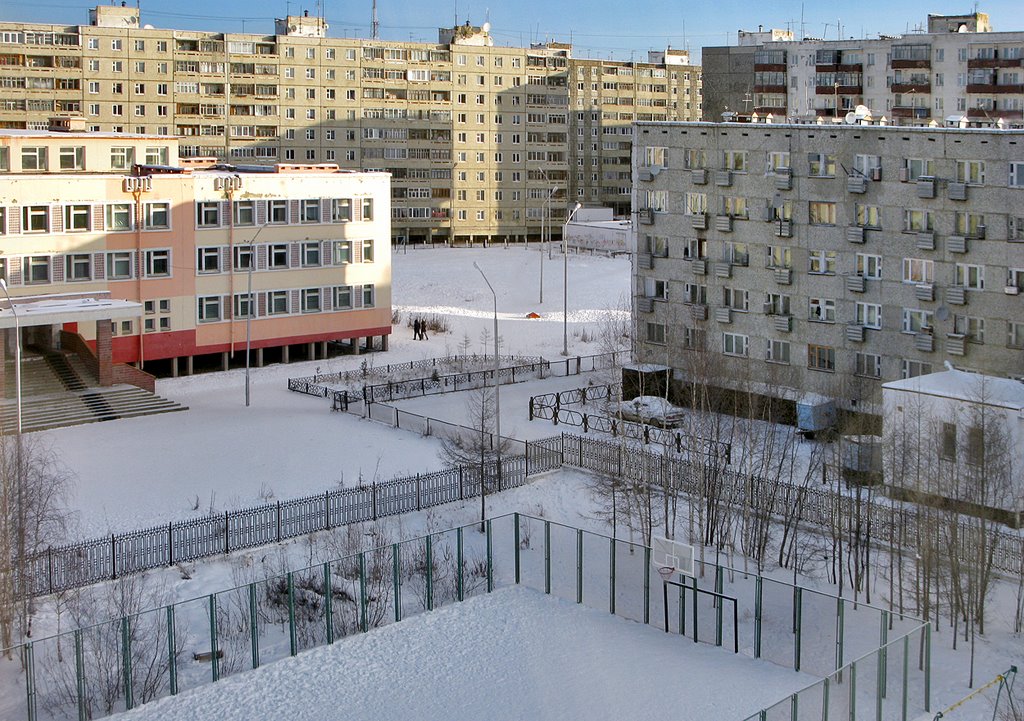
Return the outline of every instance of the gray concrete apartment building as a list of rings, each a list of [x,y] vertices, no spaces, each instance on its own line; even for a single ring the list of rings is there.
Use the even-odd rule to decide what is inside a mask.
[[[840,118],[864,105],[875,119],[884,117],[892,124],[906,125],[1024,126],[1024,31],[994,31],[987,14],[977,12],[965,15],[930,15],[921,31],[895,36],[833,40],[818,38],[794,38],[791,31],[775,30],[739,31],[736,46],[707,47],[702,50],[705,84],[704,121],[719,122],[725,110],[749,116],[771,114],[777,119]]]
[[[873,408],[881,400],[881,382],[942,370],[946,360],[956,367],[1004,377],[1024,378],[1024,131],[901,127],[860,124],[638,123],[634,150],[637,259],[633,276],[639,362],[670,367],[681,381],[697,358],[729,386],[749,380],[773,394],[771,385],[836,397],[845,408]]]

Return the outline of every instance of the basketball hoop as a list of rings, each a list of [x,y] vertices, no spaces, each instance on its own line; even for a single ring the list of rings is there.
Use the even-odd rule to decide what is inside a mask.
[[[668,581],[672,577],[676,570],[674,567],[668,566],[658,566],[658,572],[661,577],[664,581]]]

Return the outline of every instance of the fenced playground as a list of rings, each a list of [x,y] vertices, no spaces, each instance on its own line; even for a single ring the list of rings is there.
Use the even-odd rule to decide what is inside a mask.
[[[906,721],[930,709],[930,624],[783,581],[697,560],[694,577],[676,577],[666,595],[648,547],[527,515],[511,514],[409,540],[377,546],[352,555],[186,601],[34,641],[9,650],[13,664],[22,663],[21,694],[7,694],[0,709],[4,717],[37,720],[53,718],[95,719],[206,684],[318,647],[505,586],[519,585],[677,634],[680,643],[712,644],[735,660],[736,675],[708,693],[728,693],[728,685],[742,678],[744,663],[767,662],[815,676],[815,683],[751,714],[745,721],[784,719]]]

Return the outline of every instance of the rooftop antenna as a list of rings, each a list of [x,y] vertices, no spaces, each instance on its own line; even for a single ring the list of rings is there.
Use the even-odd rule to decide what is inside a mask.
[[[379,39],[379,22],[377,14],[377,4],[376,0],[373,0],[372,7],[372,19],[371,23],[372,31],[372,39],[376,40]]]
[[[801,8],[800,31],[800,38],[801,40],[806,37],[806,34],[804,18],[804,5],[805,4],[801,3]]]

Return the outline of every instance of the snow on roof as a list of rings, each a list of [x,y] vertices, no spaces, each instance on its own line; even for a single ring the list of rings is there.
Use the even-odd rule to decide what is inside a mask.
[[[137,302],[104,298],[51,298],[35,301],[30,298],[13,298],[14,313],[9,307],[0,310],[0,328],[14,328],[16,319],[21,327],[60,324],[68,322],[81,322],[91,320],[102,320],[124,318],[132,318],[138,316],[143,306]]]
[[[1011,379],[966,372],[954,369],[893,381],[883,384],[883,390],[893,390],[922,393],[967,401],[983,401],[989,404],[1024,410],[1024,383]]]

